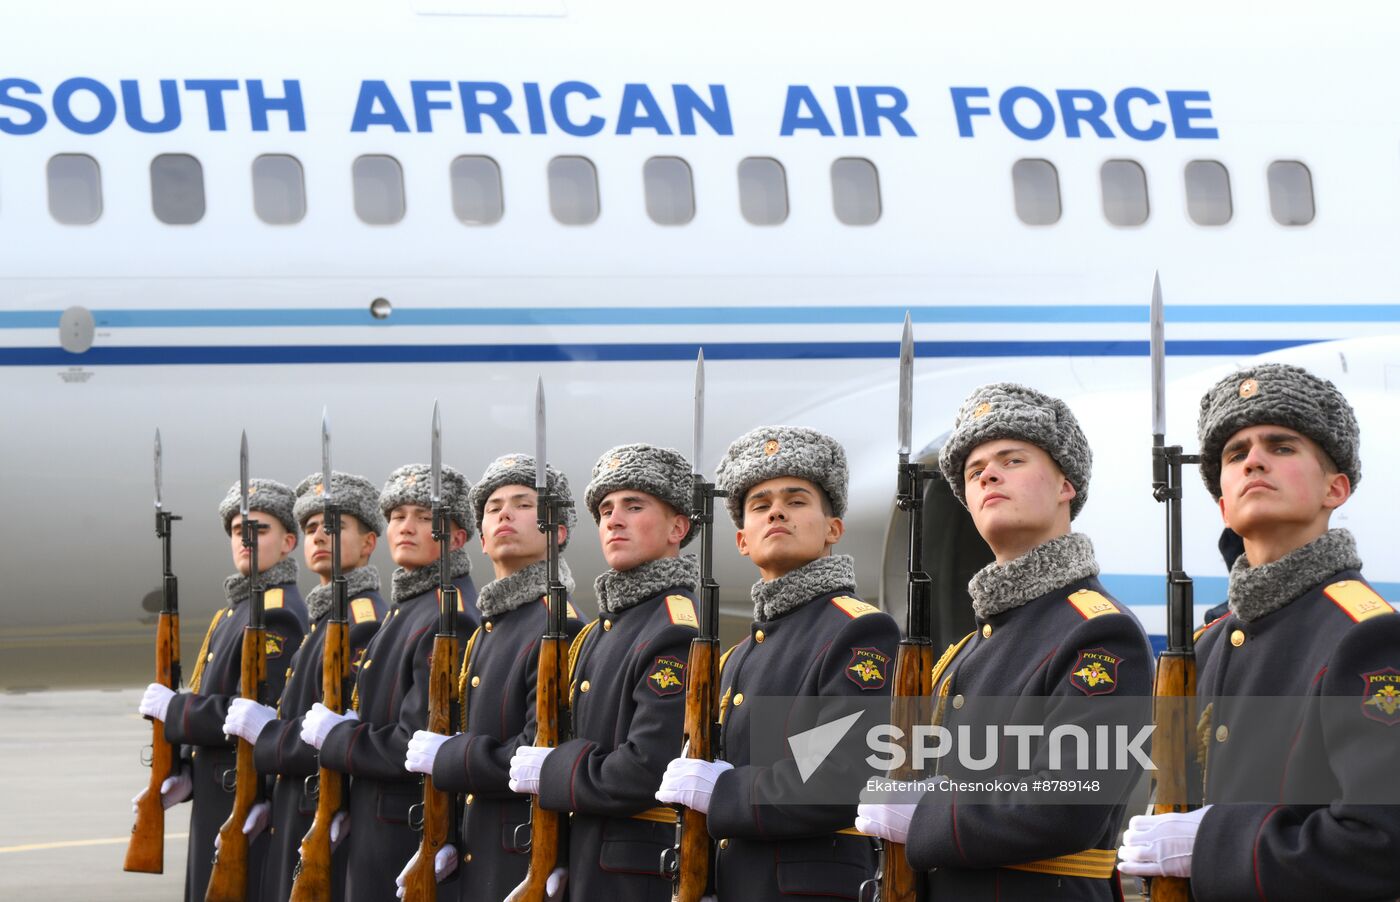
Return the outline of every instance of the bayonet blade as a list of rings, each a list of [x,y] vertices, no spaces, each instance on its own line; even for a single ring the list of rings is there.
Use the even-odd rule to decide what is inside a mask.
[[[535,444],[536,482],[537,492],[544,493],[547,487],[546,411],[542,376],[537,378],[537,385],[535,409],[535,426],[536,440]]]
[[[160,430],[156,429],[154,443],[154,470],[155,504],[157,510],[161,510],[163,505],[162,488],[162,469],[163,463],[162,446]]]
[[[1150,347],[1151,369],[1152,411],[1152,426],[1154,435],[1165,436],[1165,357],[1164,308],[1159,273],[1155,273],[1150,312]]]
[[[693,473],[698,475],[703,472],[702,460],[703,456],[705,389],[704,360],[703,347],[697,353],[695,377],[693,422]]]
[[[330,505],[332,501],[331,436],[327,409],[323,406],[322,427],[322,482],[324,503]]]
[[[434,506],[439,505],[442,497],[441,427],[439,402],[435,400],[434,404],[431,435],[431,500]]]
[[[900,455],[907,457],[911,451],[912,437],[912,388],[914,353],[912,322],[910,314],[906,312],[901,343],[899,363],[898,437]]]
[[[248,518],[249,508],[249,457],[247,436],[245,429],[241,435],[240,458],[240,513],[244,520]]]

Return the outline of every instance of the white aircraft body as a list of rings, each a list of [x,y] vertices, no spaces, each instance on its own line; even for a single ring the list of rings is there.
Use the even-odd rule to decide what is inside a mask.
[[[611,445],[638,440],[691,449],[692,360],[703,346],[709,380],[704,471],[711,474],[729,440],[760,424],[802,424],[834,434],[849,450],[852,496],[843,551],[855,554],[863,595],[903,610],[901,516],[894,508],[898,336],[906,310],[916,324],[915,445],[931,461],[965,394],[985,381],[1021,381],[1068,400],[1095,448],[1090,501],[1075,526],[1094,538],[1106,582],[1158,638],[1165,630],[1163,509],[1151,499],[1148,308],[1153,272],[1161,271],[1167,305],[1169,440],[1194,451],[1196,402],[1213,379],[1259,358],[1299,362],[1340,385],[1360,415],[1365,478],[1335,521],[1357,533],[1368,576],[1393,598],[1400,587],[1400,558],[1391,552],[1397,422],[1400,83],[1375,78],[1375,61],[1394,54],[1394,11],[1363,6],[1344,18],[1285,3],[1259,11],[1193,3],[1147,25],[1112,3],[998,8],[898,3],[665,5],[574,0],[244,3],[223,7],[57,0],[9,10],[0,37],[0,378],[3,382],[0,688],[47,685],[72,668],[98,669],[115,648],[147,649],[161,574],[152,523],[151,441],[157,427],[164,436],[166,506],[181,516],[174,543],[187,647],[201,637],[230,561],[215,507],[236,476],[239,432],[248,430],[254,474],[293,483],[319,468],[319,412],[330,409],[337,467],[381,481],[395,465],[428,460],[431,403],[442,400],[446,461],[473,477],[497,454],[533,448],[532,391],[538,375],[548,388],[551,462],[570,474],[579,500],[593,460]],[[1188,471],[1185,551],[1200,613],[1225,597],[1218,510]],[[969,529],[964,513],[944,503],[930,515],[929,562],[953,589],[988,553],[947,538]],[[732,551],[722,513],[717,568],[728,615],[742,620],[755,568]],[[585,534],[568,549],[585,600],[603,559]]]

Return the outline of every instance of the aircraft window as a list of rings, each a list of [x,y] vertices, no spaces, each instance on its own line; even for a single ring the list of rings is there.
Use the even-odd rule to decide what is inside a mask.
[[[1020,159],[1012,166],[1013,190],[1016,214],[1027,225],[1052,225],[1060,220],[1062,208],[1057,170],[1049,161],[1041,159]]]
[[[1147,185],[1144,171],[1138,163],[1130,160],[1108,160],[1101,166],[1101,182],[1104,216],[1114,226],[1140,226],[1147,221],[1149,213]]]
[[[867,225],[875,223],[881,216],[881,202],[877,169],[871,161],[861,158],[839,158],[833,162],[831,172],[834,210],[839,221],[847,225]]]
[[[197,223],[203,218],[206,209],[202,165],[195,157],[185,154],[161,154],[153,159],[150,168],[153,209],[156,216],[163,224],[184,225]]]
[[[691,221],[695,214],[695,202],[691,169],[684,159],[676,157],[652,157],[644,165],[644,183],[647,213],[654,222],[663,225],[683,225]]]
[[[101,179],[99,165],[92,157],[81,154],[59,154],[50,158],[47,167],[48,201],[50,213],[58,223],[70,225],[84,225],[94,223],[102,213]]]
[[[1315,209],[1312,181],[1309,169],[1303,163],[1296,161],[1275,161],[1268,167],[1268,177],[1271,212],[1277,222],[1284,225],[1306,225],[1314,219]]]
[[[406,205],[401,164],[394,157],[385,155],[363,155],[355,159],[352,169],[355,212],[364,223],[374,225],[387,225],[399,222],[404,217]]]
[[[585,225],[596,221],[600,212],[597,172],[593,164],[586,158],[578,156],[559,156],[552,159],[547,168],[551,211],[558,222],[567,225]]]
[[[755,225],[778,225],[786,220],[789,210],[784,168],[777,160],[769,158],[751,157],[741,161],[738,168],[741,213],[748,222]]]
[[[306,203],[303,171],[300,162],[294,156],[277,154],[266,154],[256,157],[252,166],[255,212],[262,221],[271,224],[292,224],[302,221],[306,212]]]
[[[503,216],[503,194],[500,170],[495,160],[486,156],[459,156],[453,160],[450,166],[450,176],[454,213],[461,222],[471,225],[487,225],[497,223]]]
[[[1185,169],[1185,182],[1188,213],[1196,225],[1217,226],[1227,224],[1232,217],[1232,204],[1228,171],[1221,163],[1209,160],[1197,160],[1188,163]]]

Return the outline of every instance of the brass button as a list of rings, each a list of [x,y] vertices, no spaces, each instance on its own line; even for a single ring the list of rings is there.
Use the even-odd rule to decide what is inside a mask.
[[[605,632],[611,630],[612,626],[612,622],[609,620],[604,620],[602,625]]]
[[[1230,640],[1231,644],[1236,647],[1242,646],[1246,640],[1246,635],[1242,630],[1236,629],[1231,633]]]
[[[362,670],[368,670],[372,664],[372,660],[365,660],[362,665]]]
[[[310,628],[310,632],[314,633],[317,629],[318,624],[313,623]]]
[[[1216,740],[1219,742],[1224,742],[1228,739],[1229,731],[1227,726],[1222,724],[1216,729]]]
[[[469,805],[473,804],[474,800],[474,794],[467,794],[465,797],[465,804]]]
[[[761,644],[765,641],[765,634],[763,630],[757,630],[754,636],[755,642]]]
[[[729,840],[726,838],[720,840],[719,845],[720,850],[726,850],[729,844]]]
[[[276,829],[275,827],[270,827],[269,830],[269,835],[275,835]]]
[[[465,862],[470,863],[473,859],[472,853],[466,853],[465,858]]]
[[[489,633],[493,630],[493,626],[492,622],[488,620],[483,625],[484,630]]]
[[[744,697],[742,693],[738,693],[733,696],[732,702],[736,706],[741,706],[744,700]]]
[[[587,680],[583,680],[579,686],[580,691],[584,693],[590,692],[591,687],[591,683]]]
[[[952,704],[955,709],[961,709],[965,703],[965,697],[961,694],[956,694],[952,700]]]
[[[215,653],[211,652],[207,654],[207,661],[211,663],[214,659],[214,654]]]
[[[989,639],[993,632],[993,628],[991,624],[984,624],[982,631],[982,636]]]
[[[474,688],[479,686],[481,681],[479,675],[477,676],[473,676],[471,680],[471,686]]]

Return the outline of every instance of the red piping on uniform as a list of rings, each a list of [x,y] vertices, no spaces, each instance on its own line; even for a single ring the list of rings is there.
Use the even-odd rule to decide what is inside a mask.
[[[585,755],[595,744],[590,742],[584,745],[578,754],[570,769],[570,776],[569,780],[570,792],[570,806],[571,810],[577,811],[578,809],[575,792],[575,776],[579,765]]]
[[[352,730],[351,739],[348,741],[346,753],[346,772],[353,775],[354,771],[353,758],[353,752],[354,746],[362,730],[368,725],[362,722]]]
[[[1259,869],[1259,845],[1264,828],[1271,817],[1284,806],[1279,805],[1272,807],[1261,822],[1257,832],[1253,846],[1253,854],[1252,859],[1256,890],[1259,899],[1263,902],[1267,902],[1262,885]]]
[[[967,856],[961,844],[957,823],[956,804],[955,793],[949,792],[954,797],[950,799],[950,809],[952,824],[952,831],[955,845],[964,862],[968,861]]]

